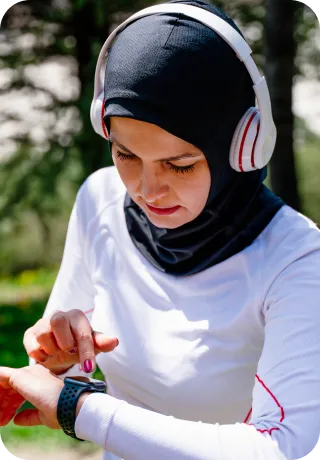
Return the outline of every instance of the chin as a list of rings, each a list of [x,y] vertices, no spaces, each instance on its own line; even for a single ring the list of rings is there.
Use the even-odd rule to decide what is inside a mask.
[[[162,218],[153,217],[147,216],[151,223],[155,226],[159,228],[172,229],[174,229],[180,227],[186,223],[187,222],[182,221],[174,222],[173,219],[169,219],[169,218],[166,219],[162,217]]]

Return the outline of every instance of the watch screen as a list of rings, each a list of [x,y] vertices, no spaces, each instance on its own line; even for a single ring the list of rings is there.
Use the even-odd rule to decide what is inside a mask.
[[[72,376],[74,377],[69,377],[73,380],[81,381],[86,383],[90,383],[96,379],[91,379],[87,377],[83,376]],[[94,381],[93,383],[95,383]]]
[[[70,381],[68,382],[72,383],[72,381],[76,381],[79,385],[83,384],[84,387],[88,384],[89,384],[97,388],[98,391],[102,390],[102,391],[106,390],[106,384],[104,381],[87,377],[83,376],[74,376],[70,377],[65,377],[64,381]]]

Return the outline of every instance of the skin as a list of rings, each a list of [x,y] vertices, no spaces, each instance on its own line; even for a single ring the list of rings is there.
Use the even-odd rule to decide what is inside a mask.
[[[174,229],[194,220],[204,209],[209,193],[211,182],[211,177],[207,161],[204,154],[193,145],[152,124],[128,118],[116,117],[110,117],[110,139],[112,143],[112,158],[122,180],[131,198],[146,214],[148,218],[156,227]],[[154,207],[172,207],[180,205],[181,209],[170,215],[158,215],[149,210],[146,203]],[[169,160],[170,157],[186,154],[191,153],[196,156],[177,160]],[[188,167],[189,171],[176,171],[172,169]]]
[[[61,429],[57,419],[57,407],[60,394],[64,385],[63,381],[49,370],[40,364],[34,364],[36,365],[15,369],[4,367],[0,367],[0,397],[1,401],[0,410],[0,426],[6,426],[13,418],[14,424],[22,426],[32,426],[43,425],[53,429]],[[77,417],[85,400],[91,393],[83,393],[79,399],[76,410]],[[22,411],[15,415],[17,411],[26,400],[34,405],[36,409],[27,409]]]
[[[95,371],[96,363],[96,355],[101,352],[111,352],[118,344],[118,339],[115,337],[107,337],[103,334],[92,330],[89,320],[81,310],[77,309],[73,309],[66,312],[56,311],[49,317],[42,318],[33,326],[25,332],[23,342],[28,356],[33,358],[42,364],[57,375],[64,373],[75,364],[80,363],[85,371],[85,361],[90,360],[92,367],[91,372]]]

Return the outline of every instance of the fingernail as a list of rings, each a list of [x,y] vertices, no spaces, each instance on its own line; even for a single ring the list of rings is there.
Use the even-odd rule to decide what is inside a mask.
[[[117,341],[116,346],[116,348],[119,344],[119,340],[120,339],[116,338]]]
[[[70,354],[75,354],[76,353],[76,349],[75,348],[69,351]]]
[[[84,369],[86,373],[88,373],[92,371],[92,364],[91,360],[86,360],[84,363]]]

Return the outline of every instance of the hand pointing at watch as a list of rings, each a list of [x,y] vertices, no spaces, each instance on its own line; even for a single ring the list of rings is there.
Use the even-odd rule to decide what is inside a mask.
[[[60,395],[64,385],[63,381],[49,370],[39,364],[18,369],[14,369],[6,367],[0,367],[0,396],[2,400],[6,400],[5,395],[10,393],[12,398],[15,393],[15,398],[20,400],[13,409],[9,404],[0,404],[0,426],[7,425],[14,417],[14,423],[23,426],[29,426],[44,425],[52,429],[61,429],[57,417],[57,408]],[[31,402],[37,409],[27,409],[15,415],[16,410],[20,407],[24,400]],[[76,416],[89,393],[85,393],[79,398]]]
[[[23,342],[28,355],[47,368],[51,370],[57,375],[65,372],[76,363],[80,363],[84,371],[89,373],[95,370],[96,363],[95,356],[101,352],[110,352],[120,343],[116,337],[108,337],[101,333],[93,330],[86,316],[81,310],[74,309],[66,312],[62,311],[56,311],[49,317],[41,318],[35,325],[28,329],[25,333]]]

